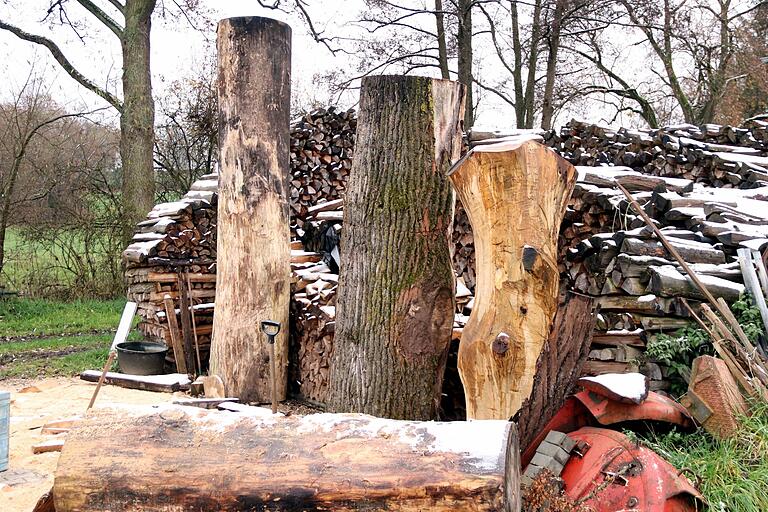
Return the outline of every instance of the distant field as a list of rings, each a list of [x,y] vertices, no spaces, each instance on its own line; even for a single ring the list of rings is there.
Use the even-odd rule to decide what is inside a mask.
[[[30,240],[17,228],[10,228],[6,234],[4,267],[0,279],[0,287],[4,286],[6,291],[15,292],[25,296],[56,298],[111,297],[121,294],[123,285],[118,263],[119,253],[108,257],[102,244],[90,239],[91,246],[86,248],[85,242],[75,234],[66,238],[66,249],[56,244]]]
[[[10,378],[36,378],[50,376],[65,376],[76,375],[87,369],[99,369],[103,366],[125,303],[124,299],[104,301],[92,300],[69,302],[35,299],[15,298],[0,301],[0,380]],[[138,334],[133,333],[130,339],[139,339]]]
[[[15,298],[15,299],[0,300],[0,338],[31,336],[39,337],[66,334],[88,333],[116,329],[126,299],[105,300],[86,300],[66,302],[38,299]]]

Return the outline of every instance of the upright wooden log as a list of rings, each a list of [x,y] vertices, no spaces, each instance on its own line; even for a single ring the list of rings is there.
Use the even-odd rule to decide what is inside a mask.
[[[288,192],[291,29],[288,25],[268,18],[247,17],[221,20],[218,27],[219,173],[216,309],[210,360],[211,373],[221,376],[229,396],[236,396],[245,401],[270,401],[269,352],[266,337],[260,332],[259,321],[266,320],[280,321],[283,327],[276,340],[278,398],[284,399],[287,385],[288,325],[290,274],[290,245]]]
[[[545,146],[531,140],[522,139],[476,147],[454,166],[449,175],[466,210],[473,230],[476,253],[476,275],[475,304],[461,339],[458,365],[465,391],[468,419],[508,419],[514,415],[531,392],[538,358],[550,332],[558,302],[559,273],[557,266],[557,243],[559,228],[576,179],[576,169]]]
[[[456,82],[409,76],[377,76],[363,79],[355,154],[345,204],[337,321],[329,384],[329,404],[335,411],[368,413],[378,416],[403,419],[433,419],[437,413],[443,373],[452,331],[454,312],[454,277],[449,248],[455,195],[444,175],[460,153],[464,89]]]
[[[389,420],[358,414],[322,414],[303,416],[272,415],[268,409],[240,407],[244,412],[226,412],[168,405],[160,408],[142,407],[98,409],[91,411],[81,426],[69,433],[56,470],[53,493],[57,512],[148,511],[320,511],[386,510],[391,511],[520,511],[519,454],[515,424],[502,421],[464,422],[418,422]]]

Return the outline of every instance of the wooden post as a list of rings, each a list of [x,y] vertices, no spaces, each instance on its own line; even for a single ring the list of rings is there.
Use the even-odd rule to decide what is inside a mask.
[[[188,284],[182,272],[177,273],[177,284],[179,296],[180,313],[183,345],[185,358],[185,364],[190,374],[200,375],[201,369],[195,363],[195,354],[193,344],[193,340],[194,330],[192,326],[191,319],[190,298]]]
[[[121,511],[242,511],[246,510],[315,511],[497,511],[514,512],[520,510],[520,467],[516,424],[502,421],[454,422],[423,422],[390,420],[358,414],[272,415],[269,409],[239,406],[243,414],[167,405],[159,407],[115,407],[92,410],[78,428],[69,432],[60,457],[54,481],[55,504],[57,512]]]
[[[211,373],[222,378],[229,396],[237,396],[243,401],[270,402],[269,348],[259,329],[259,321],[274,320],[288,326],[290,275],[290,247],[288,191],[291,29],[288,25],[268,18],[245,17],[221,20],[218,27],[219,171],[216,307],[210,361]],[[283,329],[276,339],[278,398],[285,399],[287,380],[288,329]]]
[[[337,304],[337,321],[329,382],[328,403],[333,410],[343,412],[363,412],[383,417],[403,419],[432,419],[436,417],[443,374],[454,319],[454,278],[449,247],[455,197],[444,175],[460,151],[464,88],[456,82],[409,76],[376,76],[363,79],[355,154],[345,201],[340,280]]]
[[[537,361],[550,332],[558,303],[559,272],[557,266],[557,243],[560,224],[576,180],[576,171],[572,165],[538,142],[523,139],[473,148],[448,174],[466,210],[474,233],[477,279],[474,308],[461,337],[458,366],[465,391],[468,419],[509,419],[518,411],[523,401],[531,395]]]
[[[170,295],[166,294],[163,301],[171,340],[171,344],[174,355],[174,360],[178,373],[187,373],[188,369],[186,365],[186,358],[175,312],[175,307],[172,299]]]

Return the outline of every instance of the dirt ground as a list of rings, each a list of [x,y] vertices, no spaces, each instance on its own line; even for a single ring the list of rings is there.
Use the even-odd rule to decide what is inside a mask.
[[[0,473],[0,512],[30,512],[40,496],[51,488],[59,454],[55,452],[35,455],[31,452],[33,445],[55,437],[41,434],[42,426],[51,421],[65,419],[84,413],[96,385],[74,378],[51,378],[46,380],[28,381],[9,380],[0,382],[0,390],[11,391],[10,456],[9,470]],[[95,407],[106,403],[155,404],[174,400],[173,394],[124,389],[113,386],[104,386],[100,392]]]

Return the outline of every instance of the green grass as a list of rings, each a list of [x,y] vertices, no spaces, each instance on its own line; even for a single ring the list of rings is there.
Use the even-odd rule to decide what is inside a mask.
[[[37,378],[49,376],[75,376],[87,369],[101,369],[106,361],[109,350],[109,346],[102,348],[97,348],[65,355],[65,356],[41,359],[34,359],[0,367],[0,380],[11,378]],[[116,363],[111,370],[116,371]]]
[[[674,432],[663,435],[650,435],[639,440],[644,444],[655,451],[676,467],[691,469],[689,476],[698,476],[701,480],[697,486],[710,504],[710,510],[717,511],[762,512],[768,510],[768,403],[754,404],[752,416],[743,419],[743,424],[739,434],[730,439],[718,440],[702,430],[692,435]]]
[[[0,380],[10,378],[34,378],[52,376],[67,376],[76,375],[87,369],[102,369],[125,303],[125,299],[102,301],[94,300],[67,302],[61,302],[49,300],[16,298],[0,301],[0,337],[6,338],[0,341]],[[140,335],[134,331],[128,339],[140,339]]]
[[[35,336],[82,333],[116,329],[125,303],[124,299],[102,301],[98,300],[87,300],[68,302],[63,302],[41,299],[28,299],[17,298],[0,300],[0,337]]]

